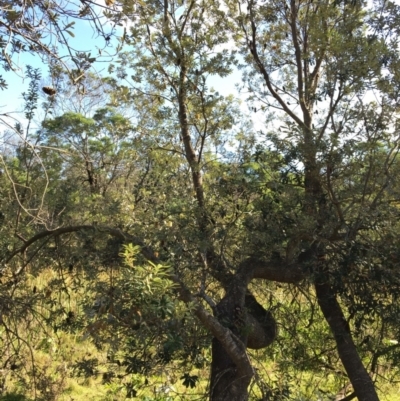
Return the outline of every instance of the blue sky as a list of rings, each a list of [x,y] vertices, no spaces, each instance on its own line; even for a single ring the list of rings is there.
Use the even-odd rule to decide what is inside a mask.
[[[39,55],[24,53],[18,57],[14,57],[14,61],[19,67],[18,72],[1,70],[1,74],[6,80],[8,85],[7,89],[0,91],[0,113],[9,113],[23,110],[23,105],[22,92],[27,89],[29,82],[25,77],[26,66],[29,65],[35,68],[39,68],[41,72],[44,81],[49,78],[48,68],[46,64],[42,62]],[[88,22],[80,20],[76,20],[74,28],[70,29],[75,35],[75,37],[68,37],[69,43],[75,51],[86,52],[91,52],[94,57],[98,55],[98,47],[103,47],[105,43],[104,39],[95,35],[93,29]],[[60,55],[67,55],[66,49],[60,48]],[[98,63],[96,69],[100,70],[105,68],[104,65]],[[112,47],[108,48],[112,51]]]
[[[48,68],[46,64],[42,62],[38,55],[23,53],[19,58],[15,57],[14,60],[18,65],[20,70],[15,72],[11,71],[1,71],[1,74],[8,84],[8,88],[4,90],[0,91],[0,114],[10,114],[24,124],[23,103],[22,92],[27,90],[29,83],[29,79],[25,78],[26,66],[30,65],[31,67],[40,69],[43,81],[43,85],[50,85]],[[97,57],[99,54],[98,47],[102,48],[102,55],[107,54],[107,48],[111,52],[114,50],[112,45],[105,49],[105,40],[94,33],[94,30],[88,21],[76,20],[72,31],[76,37],[68,37],[69,43],[75,51],[86,52],[91,52],[91,57]],[[212,87],[222,95],[237,94],[235,84],[240,81],[241,73],[236,70],[230,76],[223,78],[215,76],[209,78],[209,87]],[[105,57],[99,57],[101,61],[94,64],[95,69],[102,75],[107,73],[108,61],[112,59]],[[62,55],[67,55],[66,49],[59,48]],[[3,131],[3,127],[0,127],[0,131]]]

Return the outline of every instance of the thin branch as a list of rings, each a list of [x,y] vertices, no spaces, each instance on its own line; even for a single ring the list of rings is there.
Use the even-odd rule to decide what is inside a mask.
[[[281,97],[274,89],[269,75],[267,71],[258,54],[256,43],[257,36],[256,31],[257,31],[256,26],[253,19],[253,12],[252,7],[250,7],[251,25],[251,36],[252,40],[250,41],[246,30],[242,22],[242,28],[246,36],[247,42],[249,45],[251,54],[252,54],[257,66],[265,81],[269,91],[271,94],[278,102],[287,115],[295,121],[299,126],[303,128],[307,128],[303,121],[294,113],[290,110],[285,102]]]

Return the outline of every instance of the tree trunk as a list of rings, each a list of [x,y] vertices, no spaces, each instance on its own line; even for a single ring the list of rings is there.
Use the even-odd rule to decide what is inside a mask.
[[[215,338],[212,341],[212,359],[210,385],[210,401],[248,401],[248,388],[252,377],[238,377],[240,376],[237,368],[224,349],[223,345]]]
[[[255,349],[259,349],[267,347],[276,339],[277,327],[275,320],[270,311],[264,309],[264,307],[258,303],[255,297],[248,291],[244,291],[243,285],[237,285],[237,291],[231,287],[229,293],[219,302],[214,311],[220,323],[226,327],[233,333],[235,337],[244,347]],[[227,345],[215,338],[212,340],[212,359],[210,385],[210,401],[247,401],[249,396],[248,389],[254,373],[249,359],[245,353],[239,367],[232,359],[226,351]],[[242,351],[246,352],[246,348]]]
[[[210,384],[210,401],[248,401],[248,388],[251,382],[252,376],[242,374],[242,369],[234,363],[226,351],[223,343],[213,337],[212,344],[212,358]],[[218,319],[224,326],[229,328],[236,337],[245,344],[247,342],[245,330],[240,330],[245,323],[245,318],[242,312],[244,305],[240,305],[245,300],[236,302],[235,298],[227,295],[219,303],[215,309],[215,313]],[[249,358],[247,363],[251,364]]]
[[[359,401],[379,401],[374,385],[369,375],[362,362],[352,338],[349,326],[344,316],[341,308],[329,284],[322,282],[323,278],[318,278],[315,286],[319,305],[334,335],[338,350],[339,356],[347,373]]]

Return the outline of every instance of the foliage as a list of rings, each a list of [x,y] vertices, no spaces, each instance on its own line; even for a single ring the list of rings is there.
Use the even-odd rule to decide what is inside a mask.
[[[113,63],[109,65],[108,76],[100,78],[86,72],[95,60],[91,54],[75,54],[73,70],[50,64],[59,92],[45,103],[45,117],[34,133],[31,124],[38,110],[40,72],[29,67],[30,88],[23,96],[28,127],[15,126],[19,141],[11,152],[2,151],[0,244],[2,261],[1,306],[3,365],[11,376],[22,364],[29,373],[18,378],[27,388],[36,387],[42,398],[55,398],[64,391],[68,374],[86,381],[99,375],[110,396],[169,398],[174,379],[191,395],[204,382],[204,369],[210,368],[209,398],[214,401],[256,398],[280,400],[320,397],[357,396],[360,401],[378,400],[374,382],[392,381],[399,358],[398,296],[400,288],[398,244],[399,197],[398,172],[398,7],[391,3],[278,1],[180,2],[106,2],[109,21],[136,21],[124,27]],[[56,337],[79,334],[96,345],[96,354],[75,358],[63,373],[39,359],[34,349],[51,355]],[[242,90],[246,92],[246,105],[264,121],[258,133],[233,96],[223,97],[210,86],[211,77],[227,77],[238,66],[243,72]],[[9,27],[38,7],[47,19],[52,14],[39,3],[15,18],[13,5],[7,5]],[[160,391],[149,396],[149,389],[160,372],[170,374]],[[50,24],[72,28],[62,11]],[[91,6],[84,1],[82,15],[89,15]],[[78,79],[74,88],[67,88],[69,79]],[[321,384],[321,372],[329,377]]]
[[[98,35],[103,38],[103,43],[99,45],[99,56],[102,48],[106,53],[111,39],[116,33],[115,27],[110,29],[102,17],[102,8],[90,1],[83,1],[78,4],[67,0],[60,2],[41,0],[33,2],[28,0],[17,1],[4,0],[0,1],[0,10],[2,22],[0,26],[0,45],[1,55],[0,60],[2,67],[5,71],[17,71],[21,68],[18,64],[19,55],[28,54],[38,55],[52,67],[55,77],[59,69],[67,69],[71,82],[76,85],[95,61],[97,57],[93,57],[90,53],[74,51],[75,25],[81,21],[91,24]],[[0,75],[0,89],[7,88],[6,80]],[[65,60],[65,51],[74,67],[69,69]],[[113,15],[113,9],[108,9],[109,16]]]

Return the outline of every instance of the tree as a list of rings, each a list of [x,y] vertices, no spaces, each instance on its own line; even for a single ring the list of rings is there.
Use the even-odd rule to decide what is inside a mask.
[[[391,69],[398,63],[396,45],[385,36],[390,29],[390,22],[377,21],[375,11],[358,2],[340,2],[317,4],[293,1],[264,5],[249,1],[245,12],[239,3],[232,3],[231,10],[244,35],[243,55],[258,74],[249,74],[247,81],[253,100],[282,111],[287,135],[296,145],[286,146],[284,139],[275,137],[274,144],[288,154],[288,158],[304,165],[304,198],[299,212],[308,217],[308,227],[300,227],[286,239],[287,244],[284,248],[286,263],[296,261],[307,264],[313,277],[318,303],[335,337],[339,354],[358,398],[362,400],[378,400],[371,380],[358,355],[351,336],[351,331],[337,298],[341,292],[332,281],[332,276],[338,274],[332,266],[340,247],[347,247],[378,222],[370,220],[373,211],[384,208],[387,201],[385,191],[394,184],[391,170],[397,155],[397,138],[390,126],[397,121],[397,95],[381,86],[386,74],[395,79]],[[352,165],[360,161],[359,157],[368,165],[357,178],[352,175],[351,194],[342,194],[343,180]],[[375,153],[378,143],[385,147],[383,168],[378,169]],[[398,13],[393,4],[386,6],[380,3],[377,8],[385,13]],[[369,102],[363,95],[373,89],[379,102]],[[344,280],[343,261],[338,261],[340,281]],[[261,82],[265,89],[258,91]],[[392,208],[393,218],[398,211]]]
[[[252,286],[256,281],[289,284],[316,300],[332,332],[339,355],[357,397],[362,401],[379,399],[362,357],[370,357],[373,372],[377,358],[394,350],[383,347],[383,334],[375,338],[376,348],[362,349],[367,318],[382,329],[381,333],[396,332],[396,307],[387,302],[399,292],[396,244],[398,187],[394,179],[397,169],[397,78],[398,56],[394,36],[399,10],[390,2],[366,6],[360,2],[248,2],[245,11],[239,2],[226,2],[224,12],[218,2],[190,3],[173,2],[151,3],[137,8],[135,25],[123,35],[128,51],[119,54],[118,64],[110,67],[113,102],[136,109],[131,125],[136,140],[126,145],[140,149],[140,162],[127,181],[132,194],[119,195],[119,205],[133,203],[135,212],[118,220],[119,227],[111,226],[115,215],[101,208],[96,216],[103,224],[73,212],[70,225],[34,234],[8,255],[8,262],[30,249],[35,252],[42,240],[86,232],[100,238],[90,251],[97,256],[108,234],[141,247],[143,255],[154,264],[167,263],[174,269],[167,277],[175,283],[179,297],[213,336],[209,399],[216,401],[249,399],[248,386],[256,375],[247,349],[264,349],[276,339],[276,320],[257,298]],[[44,123],[51,146],[63,146],[77,135],[80,158],[70,159],[71,170],[84,160],[88,181],[87,200],[99,193],[92,177],[102,177],[94,166],[105,157],[121,159],[127,156],[105,141],[115,132],[115,121],[127,121],[110,109],[99,109],[93,118],[69,113]],[[207,87],[208,75],[228,75],[235,61],[226,44],[233,43],[242,52],[238,63],[242,65],[252,111],[266,115],[266,145],[253,136],[232,99],[224,99]],[[239,151],[235,159],[223,148],[229,138]],[[271,110],[275,110],[273,124],[267,129]],[[110,171],[103,176],[104,183],[110,178]],[[116,181],[106,184],[119,188]],[[79,247],[76,239],[69,243]],[[125,10],[129,18],[133,10]]]
[[[26,53],[37,55],[42,58],[42,62],[51,66],[50,71],[56,73],[61,69],[67,70],[72,84],[77,85],[91,66],[102,53],[110,43],[116,32],[115,24],[120,23],[120,17],[115,13],[116,9],[112,6],[112,2],[106,2],[106,5],[99,5],[91,1],[81,1],[79,6],[72,1],[55,2],[42,0],[33,2],[29,0],[16,1],[2,0],[0,4],[2,19],[0,26],[1,43],[0,43],[2,68],[6,71],[19,71],[17,56]],[[95,56],[75,49],[71,41],[75,36],[74,27],[77,21],[89,22],[95,31],[103,40],[99,47],[99,55]],[[102,14],[115,18],[114,26],[110,28],[106,27],[104,23],[107,19]],[[0,76],[0,88],[4,89],[8,85],[4,78]],[[74,67],[70,69],[63,52],[67,53],[68,58]]]

